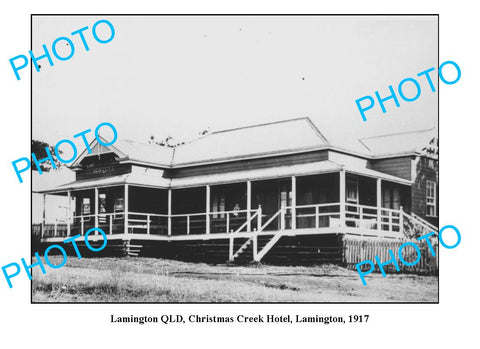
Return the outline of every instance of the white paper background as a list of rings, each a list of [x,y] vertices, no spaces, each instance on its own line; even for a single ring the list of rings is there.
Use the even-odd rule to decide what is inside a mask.
[[[222,348],[269,347],[276,348],[333,346],[337,347],[400,348],[428,345],[446,347],[474,347],[477,340],[478,281],[477,250],[479,243],[475,202],[478,194],[478,171],[476,146],[478,137],[478,88],[476,80],[479,76],[478,15],[474,2],[428,1],[405,1],[388,6],[385,1],[346,1],[342,2],[294,1],[256,1],[235,2],[215,1],[152,2],[142,1],[84,1],[68,4],[62,1],[42,1],[2,2],[0,6],[0,24],[2,43],[0,47],[1,129],[0,170],[2,174],[0,207],[2,226],[0,250],[0,266],[30,256],[30,182],[19,184],[10,162],[28,154],[30,149],[30,78],[25,74],[20,82],[14,79],[8,59],[20,53],[27,53],[30,46],[30,13],[364,13],[440,13],[440,61],[455,60],[462,69],[462,80],[454,86],[440,85],[440,147],[441,151],[440,174],[440,225],[455,224],[462,233],[462,244],[453,250],[441,249],[440,288],[440,305],[149,305],[30,305],[30,283],[26,277],[16,278],[14,289],[8,289],[2,280],[0,288],[0,347],[61,347],[78,348],[111,345],[115,347],[197,347]],[[277,324],[249,324],[161,325],[109,324],[110,314],[131,314],[137,315],[188,314],[236,315],[240,313],[254,314],[330,314],[334,315],[371,314],[367,325],[326,326],[318,324],[297,326]]]

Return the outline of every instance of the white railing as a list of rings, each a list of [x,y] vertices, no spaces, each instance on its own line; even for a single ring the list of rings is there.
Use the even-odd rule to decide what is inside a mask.
[[[204,213],[180,214],[173,214],[170,216],[172,221],[172,234],[177,235],[229,233],[255,230],[258,229],[251,226],[256,218],[258,227],[258,222],[261,222],[261,216],[257,210],[241,210],[219,211]],[[207,232],[207,226],[209,227]]]
[[[57,219],[53,221],[46,219],[42,222],[41,236],[42,238],[47,237],[62,237],[73,236],[79,234],[83,236],[90,229],[96,227],[100,228],[107,234],[123,233],[123,229],[125,220],[123,211],[118,213],[104,213],[75,216],[70,217],[63,220]],[[91,234],[98,235],[98,230]]]
[[[128,233],[136,234],[157,235],[168,235],[168,215],[166,214],[145,213],[135,212],[128,212],[127,225],[127,229]]]
[[[124,217],[123,213],[100,213],[97,215],[93,214],[87,215],[73,216],[72,221],[70,225],[70,235],[75,235],[79,234],[83,236],[89,229],[97,227],[102,229],[106,234],[113,234],[113,226],[116,221],[117,225],[124,223]],[[98,231],[95,231],[94,235],[98,235]]]
[[[345,225],[348,227],[352,227],[366,229],[383,231],[401,233],[402,231],[402,208],[399,210],[386,208],[382,207],[380,208],[373,206],[360,205],[347,203],[345,213]]]
[[[57,219],[53,219],[55,220],[45,220],[42,225],[41,233],[41,237],[54,237],[67,236],[68,234],[68,228],[69,224],[70,223],[65,220]]]
[[[158,235],[181,235],[249,232],[259,232],[267,230],[291,230],[294,225],[297,229],[349,227],[372,230],[402,233],[404,226],[404,220],[415,221],[426,229],[432,229],[426,223],[404,213],[402,209],[398,210],[348,203],[344,207],[344,218],[342,219],[342,208],[339,202],[330,203],[290,206],[284,206],[273,214],[264,214],[261,207],[250,210],[235,210],[204,213],[174,214],[170,215],[149,213],[131,212],[104,213],[74,216],[66,220],[44,221],[42,225],[42,237],[64,237],[78,234],[83,235],[90,229],[96,226],[103,229],[106,234],[121,234],[125,232],[135,234]],[[128,228],[125,230],[125,222]],[[296,224],[292,224],[294,219]]]
[[[311,228],[334,227],[338,227],[343,226],[340,215],[340,203],[326,203],[322,204],[298,205],[296,207],[296,228]],[[293,207],[286,207],[287,210],[291,210]]]

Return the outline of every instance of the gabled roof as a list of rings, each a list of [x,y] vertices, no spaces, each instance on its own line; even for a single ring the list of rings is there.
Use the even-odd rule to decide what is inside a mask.
[[[172,167],[244,159],[249,158],[292,153],[301,151],[319,149],[328,147],[329,143],[312,122],[309,118],[294,119],[250,126],[214,132],[207,134],[202,137],[174,148],[125,140],[117,140],[109,149],[117,154],[121,161],[135,162],[162,167]],[[76,167],[86,156],[91,155],[85,150],[71,166]],[[95,139],[90,145],[93,150],[98,143]]]
[[[119,150],[127,156],[129,160],[134,161],[145,163],[149,163],[157,165],[166,167],[170,166],[172,162],[173,152],[173,148],[164,146],[160,146],[156,144],[150,144],[142,143],[126,140],[119,140],[114,144]]]
[[[115,153],[120,159],[120,161],[125,160],[132,162],[138,162],[146,164],[151,164],[155,166],[166,167],[171,166],[173,153],[173,148],[160,146],[155,144],[149,144],[119,139],[113,145],[106,147],[111,151]],[[96,149],[100,149],[98,142],[95,138],[89,145],[92,150],[92,153],[88,153],[86,148],[70,166],[74,169],[85,157],[97,154],[96,153]],[[102,137],[102,141],[106,142]]]
[[[422,153],[425,147],[429,145],[430,141],[438,136],[435,129],[431,129],[407,132],[364,138],[359,140],[369,151],[373,157],[377,158],[380,157],[385,157],[394,155]]]
[[[289,153],[313,149],[325,148],[330,145],[326,139],[308,118],[294,119],[213,132],[203,137],[176,148],[172,165],[177,166],[198,163],[225,161],[233,159],[239,159]]]
[[[43,189],[36,191],[40,193],[48,192],[50,193],[54,191],[59,192],[64,192],[67,190],[71,190],[87,188],[128,184],[144,186],[150,186],[154,187],[169,188],[171,180],[160,176],[136,173],[129,173],[110,177],[90,178],[92,179],[74,180],[51,188],[55,189]]]
[[[332,149],[349,153],[360,157],[372,159],[393,156],[398,156],[422,153],[422,149],[429,144],[430,140],[436,136],[434,129],[385,135],[365,138],[358,140],[351,137],[345,137],[334,144],[330,143],[308,117],[300,118],[243,127],[213,132],[174,148],[125,140],[117,140],[113,146],[108,147],[110,151],[115,152],[121,161],[131,162],[163,168],[180,167],[247,159],[289,154],[321,149]],[[84,157],[90,155],[85,150],[72,165],[73,168],[81,162]],[[90,146],[93,150],[98,144],[95,139]]]

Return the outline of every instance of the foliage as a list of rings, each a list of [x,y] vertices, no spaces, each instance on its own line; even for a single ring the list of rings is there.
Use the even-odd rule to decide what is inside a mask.
[[[62,164],[57,158],[54,150],[54,146],[52,146],[45,142],[38,140],[32,140],[31,147],[32,153],[36,155],[37,160],[41,160],[47,158],[47,153],[45,148],[48,148],[52,157],[57,168],[61,166]],[[39,164],[41,169],[41,170],[47,172],[52,169],[52,165],[50,161],[46,161]],[[32,160],[32,170],[38,171],[36,164]],[[62,154],[62,151],[59,150],[59,153]]]
[[[173,148],[180,146],[186,143],[186,141],[182,141],[178,142],[170,135],[165,138],[166,139],[156,140],[155,135],[151,135],[149,140],[148,143],[151,144],[156,144],[156,145],[168,147]],[[207,128],[198,132],[198,135],[201,136],[207,135],[209,132],[210,134],[210,130],[211,129]]]
[[[439,142],[437,137],[435,137],[431,139],[428,145],[423,148],[422,151],[425,155],[429,155],[434,157],[438,157],[439,153]]]

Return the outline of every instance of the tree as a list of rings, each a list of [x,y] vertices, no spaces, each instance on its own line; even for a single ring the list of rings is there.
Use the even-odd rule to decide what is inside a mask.
[[[54,149],[54,147],[45,142],[37,140],[32,140],[31,148],[32,152],[36,157],[38,161],[47,157],[47,153],[45,149],[48,148],[51,154],[55,164],[58,169],[62,164],[57,158]],[[42,171],[48,172],[53,167],[50,161],[46,161],[39,164]],[[34,161],[32,161],[32,170],[39,171]],[[62,151],[59,150],[59,153],[62,154]]]
[[[439,144],[438,139],[439,138],[435,137],[430,140],[429,144],[422,149],[423,154],[432,156],[438,158],[439,152],[439,148],[438,150]]]

